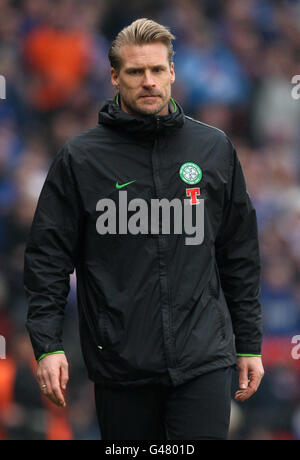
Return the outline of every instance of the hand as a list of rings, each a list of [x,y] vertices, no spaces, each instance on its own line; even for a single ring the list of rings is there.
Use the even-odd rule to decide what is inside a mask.
[[[235,400],[242,402],[250,398],[257,390],[264,375],[264,371],[261,358],[259,357],[240,357],[237,359],[237,363],[239,371],[239,386],[240,390],[236,392],[235,396]]]
[[[37,379],[41,389],[44,395],[48,397],[53,403],[60,407],[66,407],[65,399],[63,393],[66,389],[67,383],[69,379],[68,372],[68,363],[65,354],[55,354],[44,357],[38,364],[37,373]]]

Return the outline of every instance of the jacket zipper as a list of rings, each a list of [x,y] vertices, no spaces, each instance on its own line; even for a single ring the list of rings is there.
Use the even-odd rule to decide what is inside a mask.
[[[158,117],[160,116],[156,117],[156,129],[158,133],[160,126],[160,117]]]
[[[168,317],[168,326],[169,330],[168,332],[169,340],[173,341],[174,348],[175,347],[173,331],[173,327],[172,314],[173,316],[172,307],[170,293],[170,289],[168,285],[168,281],[167,272],[165,275],[165,283],[167,283],[165,287],[165,293],[168,298],[168,308],[169,312]],[[173,350],[168,349],[168,357],[167,361],[169,366],[173,368],[177,366],[176,353],[175,349]],[[157,137],[161,122],[159,115],[156,119],[156,136],[154,146],[152,153],[152,158],[153,158],[154,164],[157,164],[156,154],[153,154],[156,150],[158,137]],[[163,252],[166,258],[166,241],[164,240],[165,236],[160,234],[158,236],[159,252]],[[157,179],[154,179],[155,191],[156,197],[159,198]]]

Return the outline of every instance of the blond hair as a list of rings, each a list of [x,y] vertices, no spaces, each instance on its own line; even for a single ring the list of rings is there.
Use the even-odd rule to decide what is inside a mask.
[[[131,24],[120,31],[111,45],[108,55],[111,67],[118,71],[120,70],[122,63],[120,52],[121,48],[126,45],[141,45],[156,42],[161,42],[166,45],[168,52],[168,60],[171,65],[173,59],[174,53],[172,42],[176,37],[170,32],[168,28],[149,19],[145,18],[142,18],[135,21]]]

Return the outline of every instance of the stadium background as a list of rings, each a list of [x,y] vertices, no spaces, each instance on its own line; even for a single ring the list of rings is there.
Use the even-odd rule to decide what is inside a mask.
[[[75,292],[75,274],[71,278],[71,287],[66,313],[64,342],[70,365],[70,377],[67,411],[57,409],[42,398],[33,374],[34,364],[33,355],[24,326],[27,309],[22,280],[24,246],[40,190],[50,164],[58,149],[69,138],[97,123],[97,111],[102,101],[113,94],[110,82],[107,55],[109,44],[119,30],[139,17],[148,17],[170,27],[177,38],[175,45],[175,61],[176,81],[172,94],[182,105],[186,113],[223,130],[233,139],[245,172],[248,188],[258,213],[262,263],[262,282],[261,297],[264,321],[263,359],[266,373],[258,393],[244,404],[233,405],[230,439],[300,439],[300,360],[292,359],[292,337],[300,334],[300,156],[300,102],[291,97],[291,77],[300,73],[300,1],[252,0],[132,0],[125,2],[118,0],[32,0],[16,1],[0,0],[0,74],[6,77],[6,99],[0,101],[0,333],[7,340],[7,360],[0,360],[0,439],[95,439],[99,438],[94,409],[92,384],[88,381],[79,346]]]

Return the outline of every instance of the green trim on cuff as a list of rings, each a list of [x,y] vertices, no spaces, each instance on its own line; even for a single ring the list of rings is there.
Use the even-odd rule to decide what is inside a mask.
[[[238,357],[260,357],[263,355],[259,354],[237,354]]]
[[[37,361],[39,362],[41,360],[47,356],[55,354],[65,354],[65,352],[63,351],[55,351],[53,352],[47,353],[40,356]]]

